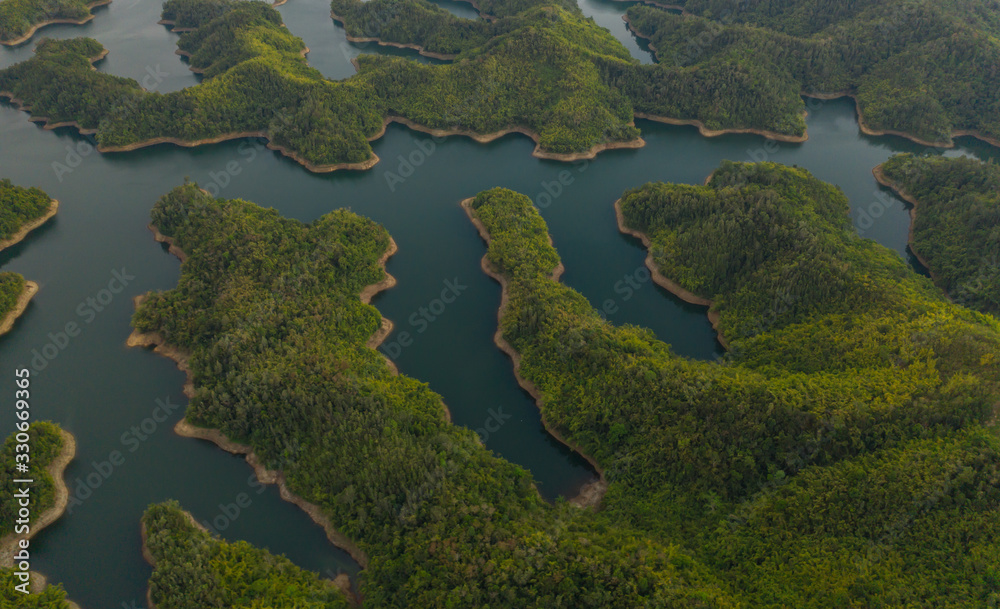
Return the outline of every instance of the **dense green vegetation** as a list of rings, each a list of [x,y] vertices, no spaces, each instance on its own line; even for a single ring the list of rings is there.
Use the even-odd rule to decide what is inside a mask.
[[[163,4],[162,19],[172,25],[174,30],[180,30],[194,28],[201,24],[212,20],[223,15],[234,7],[238,0],[166,0]]]
[[[0,42],[8,43],[21,38],[34,26],[53,20],[68,20],[81,21],[87,19],[90,15],[90,3],[84,0],[1,0],[0,5]]]
[[[631,6],[627,15],[635,31],[651,39],[663,64],[695,67],[709,79],[739,70],[750,82],[729,81],[725,96],[745,96],[751,93],[749,86],[767,85],[783,103],[777,111],[784,115],[791,103],[803,110],[799,94],[849,92],[855,95],[866,124],[874,129],[899,131],[936,142],[950,142],[953,131],[972,130],[994,138],[1000,136],[1000,99],[994,94],[1000,84],[1000,40],[994,0],[949,0],[941,2],[912,2],[908,0],[867,0],[847,3],[816,0],[770,0],[748,3],[735,0],[690,0],[681,3],[690,14],[679,15],[649,6]]]
[[[145,545],[156,566],[150,581],[150,599],[156,606],[173,609],[205,609],[210,608],[245,609],[270,607],[304,609],[345,609],[350,606],[345,596],[334,584],[296,566],[283,556],[276,556],[241,541],[230,543],[212,537],[209,533],[196,527],[189,515],[182,511],[175,501],[149,506],[142,519],[146,534]]]
[[[995,428],[983,426],[997,414],[1000,327],[995,320],[950,304],[890,251],[853,235],[844,195],[803,171],[772,165],[725,164],[705,187],[653,184],[626,193],[621,203],[627,225],[651,234],[654,257],[664,274],[700,295],[710,297],[735,350],[721,363],[692,362],[676,356],[645,329],[610,326],[580,294],[548,278],[559,259],[529,198],[499,188],[479,195],[472,206],[492,237],[488,262],[507,279],[510,299],[500,326],[504,336],[522,355],[521,374],[540,388],[546,418],[605,468],[610,485],[599,520],[636,528],[656,540],[679,543],[717,575],[747,607],[987,606],[1000,600],[1000,511],[1000,447]]]
[[[18,232],[27,224],[45,215],[52,204],[50,197],[38,188],[24,188],[16,186],[8,179],[0,179],[0,242],[8,240]],[[20,274],[11,272],[0,272],[0,322],[15,308],[18,300],[25,288],[26,281]]]
[[[24,188],[16,186],[8,179],[0,179],[0,242],[7,240],[19,231],[24,225],[36,220],[48,213],[52,203],[51,198],[44,192],[36,187]]]
[[[10,312],[14,310],[21,295],[25,291],[26,282],[25,278],[18,273],[10,272],[0,272],[0,321],[4,320]]]
[[[540,499],[528,473],[485,450],[472,431],[448,424],[439,397],[424,384],[392,373],[381,354],[364,345],[380,325],[379,312],[357,299],[362,288],[385,277],[377,261],[390,243],[383,227],[346,211],[334,211],[307,226],[241,200],[214,200],[190,183],[164,196],[153,209],[153,224],[187,254],[177,289],[149,296],[132,320],[138,330],[159,332],[169,343],[190,351],[195,393],[185,416],[195,424],[221,429],[230,438],[250,444],[266,465],[284,470],[292,490],[320,506],[336,528],[358,543],[371,559],[360,580],[366,606],[557,607],[733,607],[712,575],[673,545],[644,541],[632,531],[594,522],[591,515],[565,504],[552,507]]]
[[[47,470],[63,449],[64,444],[59,429],[56,425],[44,421],[32,423],[29,428],[30,461],[28,475],[16,475],[12,465],[0,468],[0,529],[6,534],[14,531],[19,505],[15,493],[24,486],[13,483],[14,478],[28,478],[36,481],[31,485],[30,492],[32,521],[53,505],[55,494],[55,482]],[[16,444],[15,433],[6,439],[0,452],[0,456],[5,464],[15,464]]]
[[[967,158],[920,157],[906,154],[893,157],[881,166],[884,175],[896,185],[918,201],[913,228],[913,247],[930,267],[938,284],[958,302],[981,311],[1000,316],[1000,166]]]
[[[95,40],[86,37],[68,40],[46,39],[39,42],[31,59],[0,71],[0,91],[8,92],[28,105],[36,116],[43,116],[54,122],[74,121],[83,129],[98,129],[102,119],[133,105],[142,94],[141,86],[133,80],[98,72],[92,69],[92,60],[104,52],[102,45]]]
[[[368,139],[376,137],[387,117],[400,116],[427,127],[486,135],[509,129],[527,129],[537,135],[541,152],[571,155],[637,139],[639,132],[631,123],[635,112],[703,121],[709,128],[756,128],[798,136],[804,131],[800,99],[785,100],[771,82],[759,82],[738,65],[726,73],[637,64],[620,43],[573,5],[543,2],[533,6],[499,3],[493,8],[506,15],[493,22],[462,20],[421,0],[376,0],[367,4],[351,0],[338,0],[333,9],[342,13],[348,31],[392,42],[423,45],[431,52],[459,53],[459,60],[449,65],[422,65],[402,58],[366,55],[358,58],[359,74],[344,81],[330,82],[305,63],[303,42],[282,27],[280,14],[265,3],[210,0],[173,0],[164,6],[164,16],[194,30],[182,35],[177,47],[206,78],[200,85],[165,94],[143,92],[135,81],[92,71],[88,61],[102,51],[95,40],[48,41],[33,58],[0,72],[0,88],[23,100],[36,113],[57,121],[77,121],[82,128],[95,129],[101,150],[118,149],[158,139],[197,141],[242,133],[262,134],[304,163],[324,169],[372,160]]]
[[[66,598],[66,594],[61,585],[47,585],[40,594],[25,594],[15,589],[16,586],[22,583],[14,574],[14,569],[0,568],[0,607],[7,609],[70,609],[70,605]]]

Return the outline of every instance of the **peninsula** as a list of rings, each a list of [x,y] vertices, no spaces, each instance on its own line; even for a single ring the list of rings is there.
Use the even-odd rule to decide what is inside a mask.
[[[980,311],[1000,317],[1000,194],[1000,168],[994,163],[987,163],[966,157],[950,158],[901,154],[893,157],[873,171],[877,179],[911,204],[910,248],[930,271],[937,285],[960,303]]]
[[[30,40],[37,30],[51,24],[67,24],[82,25],[93,19],[92,8],[109,4],[112,0],[94,0],[89,3],[83,0],[1,0],[0,5],[0,44],[8,46],[20,45]]]

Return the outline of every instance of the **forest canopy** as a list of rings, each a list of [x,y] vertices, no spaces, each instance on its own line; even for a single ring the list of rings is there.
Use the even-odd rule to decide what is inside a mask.
[[[520,374],[539,388],[544,417],[604,468],[610,486],[598,519],[639,530],[649,539],[676,543],[712,570],[744,606],[826,608],[833,606],[986,606],[998,600],[997,570],[982,558],[1000,553],[1000,447],[995,426],[1000,328],[995,320],[951,304],[893,252],[853,234],[843,194],[798,168],[726,163],[705,186],[650,184],[625,193],[620,203],[625,226],[648,233],[656,266],[667,278],[711,300],[732,350],[722,362],[698,362],[679,357],[644,328],[611,326],[580,294],[550,278],[560,259],[549,242],[545,224],[527,197],[502,188],[480,193],[470,207],[491,238],[487,261],[506,280],[509,300],[501,321],[502,335],[521,356]]]
[[[913,221],[913,248],[929,266],[937,283],[959,303],[1000,317],[1000,168],[993,161],[988,163],[965,157],[956,158],[926,157],[905,154],[895,156],[880,167],[882,174],[896,187],[917,200]]]
[[[651,40],[662,65],[694,67],[705,73],[719,75],[738,69],[751,75],[750,83],[770,83],[779,97],[789,104],[803,94],[853,94],[865,124],[874,130],[899,132],[930,142],[950,144],[953,134],[972,132],[995,140],[1000,137],[1000,72],[1000,25],[994,0],[950,0],[918,3],[912,0],[867,0],[860,2],[826,2],[822,0],[767,0],[755,3],[733,0],[690,0],[677,2],[687,11],[681,15],[650,6],[636,5],[628,8],[627,17],[635,32]],[[746,83],[730,82],[724,95],[743,96],[750,92]]]
[[[170,344],[190,352],[195,392],[185,416],[192,424],[219,429],[231,439],[249,444],[267,467],[284,471],[290,489],[321,508],[335,528],[352,540],[369,559],[359,586],[367,606],[487,606],[552,608],[666,606],[734,607],[714,576],[673,545],[643,540],[631,531],[593,521],[592,514],[564,503],[551,507],[541,499],[528,472],[485,449],[474,432],[448,423],[440,397],[417,380],[393,374],[383,357],[367,342],[382,322],[376,309],[359,301],[361,289],[385,277],[378,261],[390,244],[382,226],[340,209],[306,225],[245,201],[214,199],[189,183],[165,195],[153,208],[152,223],[187,255],[177,289],[149,296],[137,310],[132,323],[140,332],[156,332]]]
[[[91,16],[91,7],[105,2],[88,3],[84,0],[0,0],[0,43],[7,44],[15,44],[21,41],[33,27],[41,25],[54,20],[64,20],[72,22],[84,22]]]
[[[196,525],[190,515],[182,511],[175,501],[148,506],[142,520],[145,547],[154,564],[149,597],[155,606],[173,609],[202,609],[213,607],[232,609],[247,609],[267,607],[305,609],[347,609],[351,606],[344,594],[332,581],[322,579],[314,573],[301,569],[283,556],[275,556],[244,541],[229,542],[213,537]]]

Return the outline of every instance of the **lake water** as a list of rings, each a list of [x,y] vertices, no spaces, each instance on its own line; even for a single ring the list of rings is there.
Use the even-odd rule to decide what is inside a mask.
[[[192,149],[163,146],[122,154],[83,154],[74,170],[57,174],[52,164],[75,165],[71,150],[86,150],[89,140],[69,129],[43,130],[9,105],[0,105],[0,174],[21,185],[41,187],[62,203],[58,217],[17,246],[0,253],[0,265],[39,283],[42,288],[12,332],[0,339],[0,374],[13,379],[16,366],[40,368],[32,380],[33,416],[57,421],[78,438],[78,453],[66,476],[83,502],[32,541],[33,567],[65,585],[71,597],[88,609],[143,605],[150,569],[140,555],[139,519],[146,505],[172,497],[228,539],[242,539],[286,555],[301,566],[329,575],[358,570],[298,508],[281,500],[274,487],[260,488],[244,461],[203,442],[177,437],[170,429],[183,412],[182,375],[167,358],[125,346],[134,295],[176,286],[180,265],[147,231],[149,211],[159,196],[189,177],[223,197],[248,199],[306,222],[341,206],[384,223],[401,248],[387,266],[400,283],[372,303],[415,341],[404,349],[390,336],[384,348],[403,373],[420,379],[444,397],[457,424],[479,429],[496,413],[511,417],[485,440],[489,448],[532,471],[545,497],[570,496],[594,475],[585,462],[544,433],[534,401],[517,387],[509,359],[492,344],[501,289],[478,266],[486,248],[457,203],[485,189],[502,185],[531,196],[540,207],[567,268],[563,281],[609,312],[609,321],[647,326],[682,355],[709,360],[720,352],[703,308],[682,303],[649,281],[627,290],[626,278],[644,278],[642,245],[617,232],[612,205],[624,190],[652,180],[699,183],[723,160],[768,160],[802,166],[846,191],[859,232],[905,255],[908,217],[902,203],[874,181],[870,170],[895,152],[923,150],[902,138],[860,135],[852,103],[842,100],[811,104],[808,143],[779,145],[748,134],[703,139],[695,129],[637,121],[647,145],[642,149],[605,152],[592,162],[562,163],[532,158],[533,141],[516,134],[482,146],[466,138],[435,139],[394,124],[373,147],[383,161],[369,171],[315,174],[248,139]],[[46,27],[44,37],[97,37],[111,52],[98,69],[136,79],[159,73],[158,91],[169,91],[198,83],[174,49],[177,36],[158,24],[158,0],[116,0],[87,25]],[[292,0],[280,8],[287,25],[310,46],[309,62],[331,78],[346,78],[354,72],[349,60],[361,52],[387,52],[376,45],[350,45],[322,0]],[[618,22],[626,6],[605,0],[584,0],[583,9],[618,36],[640,60],[644,50]],[[448,283],[460,285],[460,296],[429,324],[410,323],[413,315],[436,300]],[[129,277],[126,289],[106,304],[95,303],[115,273]],[[0,51],[0,67],[29,58],[33,44]],[[993,148],[964,138],[952,154],[995,155]],[[14,417],[7,408],[0,418],[0,435],[12,432]],[[154,410],[165,402],[173,412],[166,422],[153,421]],[[244,492],[252,503],[235,516],[230,506]],[[65,340],[60,334],[71,321],[82,327],[81,335]],[[123,465],[106,465],[113,450],[123,453]],[[391,52],[416,59],[412,51]],[[226,170],[236,160],[238,173]]]

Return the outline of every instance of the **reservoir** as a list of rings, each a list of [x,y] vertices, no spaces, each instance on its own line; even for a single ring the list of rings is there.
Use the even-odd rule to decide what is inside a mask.
[[[399,283],[372,303],[414,341],[403,348],[390,335],[384,349],[403,373],[425,382],[444,397],[456,424],[475,429],[497,428],[483,436],[488,448],[531,471],[545,497],[571,496],[595,475],[585,461],[545,433],[535,404],[517,385],[509,359],[493,343],[501,288],[479,269],[486,248],[458,202],[488,188],[503,186],[529,195],[541,209],[567,270],[562,280],[598,306],[613,301],[609,322],[649,327],[679,355],[708,360],[722,353],[702,307],[687,305],[649,281],[632,286],[646,255],[639,242],[618,233],[612,205],[624,190],[656,180],[700,184],[723,160],[772,161],[804,167],[847,193],[858,232],[907,256],[908,217],[904,204],[875,182],[870,170],[896,152],[920,152],[924,148],[901,138],[861,135],[852,101],[843,100],[809,102],[808,143],[775,143],[753,135],[700,136],[696,129],[637,120],[647,146],[601,153],[595,160],[564,163],[532,158],[533,141],[517,134],[483,145],[463,137],[433,138],[393,123],[373,148],[382,161],[369,171],[314,174],[251,139],[189,149],[165,145],[127,153],[99,155],[74,129],[43,130],[9,104],[0,104],[0,175],[22,186],[38,186],[62,203],[55,219],[0,255],[0,269],[19,272],[42,287],[15,329],[0,339],[0,373],[12,381],[15,367],[33,366],[33,416],[58,422],[77,437],[78,453],[66,476],[78,505],[33,540],[33,567],[66,587],[70,597],[87,609],[143,606],[150,570],[140,555],[139,519],[147,504],[173,498],[229,540],[243,539],[287,556],[301,566],[330,576],[358,569],[299,508],[281,500],[275,488],[258,486],[247,463],[207,443],[178,437],[170,429],[183,414],[182,375],[168,358],[125,346],[135,294],[175,287],[180,265],[146,230],[150,209],[161,195],[189,178],[225,198],[243,198],[307,222],[342,206],[384,224],[400,247],[386,267]],[[27,59],[39,37],[93,36],[111,51],[99,70],[140,80],[151,74],[157,91],[176,90],[199,82],[174,50],[177,36],[159,24],[159,0],[115,0],[85,26],[51,26],[23,47],[0,49],[0,68]],[[305,38],[310,62],[330,78],[346,78],[355,71],[349,60],[360,53],[390,52],[423,61],[415,52],[348,43],[323,0],[292,0],[279,8],[292,32]],[[640,61],[648,49],[614,21],[627,5],[606,0],[583,0],[582,8],[618,35]],[[947,155],[996,156],[996,150],[968,137]],[[126,279],[125,289],[108,300],[100,296],[116,274]],[[67,340],[59,333],[72,321],[83,330]],[[461,286],[443,307],[435,302],[448,287]],[[14,416],[0,418],[1,435],[13,431]],[[465,4],[448,2],[454,12],[475,15]],[[250,499],[249,507],[231,510],[243,493]],[[125,462],[109,466],[112,452],[120,452]]]

